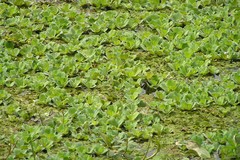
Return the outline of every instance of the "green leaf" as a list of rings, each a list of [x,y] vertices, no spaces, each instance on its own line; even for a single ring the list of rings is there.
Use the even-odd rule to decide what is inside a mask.
[[[232,74],[232,79],[236,84],[240,84],[240,71],[236,72]]]
[[[21,110],[19,106],[19,104],[15,103],[17,104],[13,103],[15,104],[11,104],[6,107],[5,111],[8,115],[12,115],[16,114]]]
[[[168,114],[173,110],[171,106],[172,105],[162,103],[157,106],[158,111]]]
[[[92,88],[96,87],[97,81],[98,80],[87,79],[83,79],[82,82],[87,88]]]
[[[99,144],[96,144],[93,148],[94,153],[98,154],[96,155],[101,155],[105,154],[108,150],[107,148]]]
[[[190,101],[181,101],[179,106],[180,108],[180,109],[185,110],[189,111],[187,110],[192,110],[193,109],[195,105]]]
[[[116,27],[120,29],[125,27],[125,25],[126,27],[129,21],[128,16],[129,18],[129,14],[127,13],[123,13],[125,14],[120,14],[116,17],[115,22]]]
[[[25,4],[25,0],[9,0],[10,2],[11,3],[17,6],[21,6]]]
[[[160,86],[161,88],[167,92],[173,91],[176,90],[178,84],[177,83],[175,80],[168,80],[166,81],[161,83]]]
[[[141,74],[142,69],[139,67],[134,67],[132,68],[125,68],[126,75],[129,77],[136,77],[140,72]]]
[[[60,125],[56,127],[56,129],[57,133],[61,135],[62,136],[67,135],[69,132],[69,127],[65,124],[60,124]]]
[[[74,88],[78,88],[82,81],[80,77],[73,77],[75,78],[70,78],[69,83],[70,86]]]
[[[132,114],[127,116],[127,117],[130,121],[134,121],[138,116],[140,113],[139,112],[135,112]]]
[[[6,100],[11,97],[11,94],[4,90],[0,90],[0,104],[1,104]]]
[[[52,72],[51,77],[52,77],[54,81],[58,86],[65,87],[68,83],[68,75],[66,73],[59,70],[55,70],[53,71]]]
[[[130,99],[133,100],[137,98],[142,91],[142,88],[138,87],[139,88],[135,88],[127,89],[126,92],[125,97]]]

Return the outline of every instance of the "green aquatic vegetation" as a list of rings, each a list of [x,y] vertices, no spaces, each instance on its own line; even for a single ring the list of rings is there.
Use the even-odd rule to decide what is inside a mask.
[[[12,95],[5,90],[0,90],[0,100],[1,104],[4,104],[11,96]]]
[[[61,87],[65,87],[67,85],[68,81],[68,75],[64,72],[58,70],[54,70],[50,76],[51,80],[52,78],[53,80],[56,84],[57,85]]]
[[[0,159],[178,159],[239,159],[239,104],[240,100],[239,91],[239,20],[239,1],[212,1],[208,0],[196,1],[192,0],[182,1],[160,1],[154,0],[112,1],[108,0],[100,1],[72,1],[56,0],[52,1],[2,0],[0,4],[0,120],[1,127],[0,134]]]
[[[240,72],[239,71],[234,73],[233,72],[232,77],[233,81],[237,84],[240,84]]]
[[[228,131],[211,132],[204,134],[200,135],[196,135],[192,136],[192,140],[200,146],[201,146],[206,149],[208,153],[215,153],[216,156],[224,158],[239,158],[239,153],[238,155],[239,147],[239,131],[236,129],[231,129]]]

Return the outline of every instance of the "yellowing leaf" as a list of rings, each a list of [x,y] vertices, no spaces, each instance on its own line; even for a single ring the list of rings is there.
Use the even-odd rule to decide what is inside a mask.
[[[187,149],[195,151],[199,156],[199,157],[204,158],[211,158],[211,156],[209,152],[204,148],[198,146],[196,143],[192,142],[188,142],[186,145]]]

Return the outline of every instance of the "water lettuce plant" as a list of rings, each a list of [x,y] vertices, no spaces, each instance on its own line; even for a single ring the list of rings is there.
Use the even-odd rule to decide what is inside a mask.
[[[240,159],[240,131],[239,112],[240,96],[239,92],[240,82],[240,76],[239,63],[240,59],[239,36],[240,18],[239,13],[240,3],[236,0],[201,0],[197,1],[191,0],[182,1],[178,0],[134,0],[130,1],[122,0],[103,0],[99,1],[91,0],[0,0],[0,7],[0,155],[0,159],[90,159],[143,159]]]

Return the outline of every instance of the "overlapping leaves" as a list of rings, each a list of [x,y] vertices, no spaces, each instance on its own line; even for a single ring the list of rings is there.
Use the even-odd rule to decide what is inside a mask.
[[[188,113],[217,106],[222,117],[227,117],[230,112],[235,112],[240,102],[239,86],[240,82],[238,65],[240,56],[239,51],[239,1],[214,1],[203,0],[198,2],[190,0],[183,3],[179,1],[133,0],[135,1],[82,1],[67,3],[60,1],[56,2],[19,0],[3,1],[0,4],[0,104],[2,108],[0,117],[10,122],[17,122],[26,123],[19,130],[7,138],[5,143],[10,145],[10,149],[3,153],[9,159],[33,158],[48,159],[69,159],[119,158],[132,159],[147,158],[149,146],[158,147],[162,137],[176,132],[166,125],[163,117],[177,114],[179,110]],[[195,151],[201,158],[208,158],[217,151],[233,158],[238,158],[238,144],[239,134],[237,130],[224,133],[209,133],[208,138],[198,137],[192,138],[197,145],[186,145],[189,149]],[[232,63],[234,67],[223,67],[216,62],[224,62],[226,66]],[[205,143],[210,139],[212,144]],[[149,145],[145,145],[145,141],[149,141]]]

